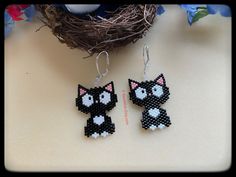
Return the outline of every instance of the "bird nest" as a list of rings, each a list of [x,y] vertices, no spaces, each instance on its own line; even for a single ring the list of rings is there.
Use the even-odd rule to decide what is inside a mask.
[[[115,48],[124,46],[130,43],[135,43],[138,39],[142,38],[146,31],[153,25],[154,19],[156,15],[157,5],[155,4],[139,4],[123,5],[114,11],[106,12],[110,15],[107,19],[99,16],[94,16],[88,15],[89,19],[84,19],[76,15],[67,12],[60,8],[47,4],[41,4],[36,6],[37,10],[39,10],[43,16],[41,19],[45,25],[51,28],[53,34],[58,38],[61,43],[66,43],[68,47],[73,48],[77,48],[85,50],[91,55],[98,53],[104,50],[109,52]]]

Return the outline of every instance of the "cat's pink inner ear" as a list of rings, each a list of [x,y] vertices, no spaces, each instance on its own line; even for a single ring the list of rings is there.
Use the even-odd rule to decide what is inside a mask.
[[[113,92],[112,84],[108,84],[105,88],[107,90],[111,92]]]
[[[164,85],[164,81],[163,77],[160,77],[156,82],[161,85]]]
[[[131,81],[131,88],[134,89],[138,86],[138,84],[134,82]]]
[[[86,90],[82,88],[80,88],[80,96],[84,94],[85,92],[86,94]]]

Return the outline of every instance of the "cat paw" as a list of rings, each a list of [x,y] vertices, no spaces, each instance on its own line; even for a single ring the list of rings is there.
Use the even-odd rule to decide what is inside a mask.
[[[96,132],[91,135],[91,136],[96,139],[96,138],[100,135]]]
[[[148,128],[151,129],[153,132],[157,127],[154,125],[152,125]]]
[[[104,130],[102,134],[101,132],[101,136],[104,137],[108,136],[109,134],[109,133],[105,131]]]
[[[157,127],[160,129],[162,129],[166,127],[164,124],[161,124]]]

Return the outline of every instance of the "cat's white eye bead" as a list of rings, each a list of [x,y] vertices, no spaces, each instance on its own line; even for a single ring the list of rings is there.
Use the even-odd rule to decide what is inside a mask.
[[[142,100],[147,96],[146,89],[139,87],[135,90],[136,97]]]
[[[156,85],[152,87],[152,91],[153,95],[158,96],[156,97],[161,97],[163,94],[163,90],[162,86],[158,85]]]
[[[111,101],[111,97],[110,93],[106,92],[107,91],[103,91],[99,96],[99,98],[100,102],[106,105],[107,104]]]
[[[85,94],[82,98],[82,104],[87,107],[89,107],[94,103],[93,96],[87,93],[88,94]]]

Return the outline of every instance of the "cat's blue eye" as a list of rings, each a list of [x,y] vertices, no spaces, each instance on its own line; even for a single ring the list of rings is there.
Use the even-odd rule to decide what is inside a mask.
[[[161,97],[163,94],[163,90],[162,86],[158,85],[156,85],[152,87],[152,91],[153,95],[158,96],[156,97]]]
[[[106,105],[107,104],[111,101],[111,97],[110,93],[109,93],[105,91],[103,91],[99,96],[100,102]]]
[[[139,87],[135,90],[136,97],[142,100],[146,97],[147,97],[147,94],[146,89]]]
[[[87,93],[88,94],[85,94],[82,98],[82,104],[87,107],[89,107],[94,103],[93,96]]]

